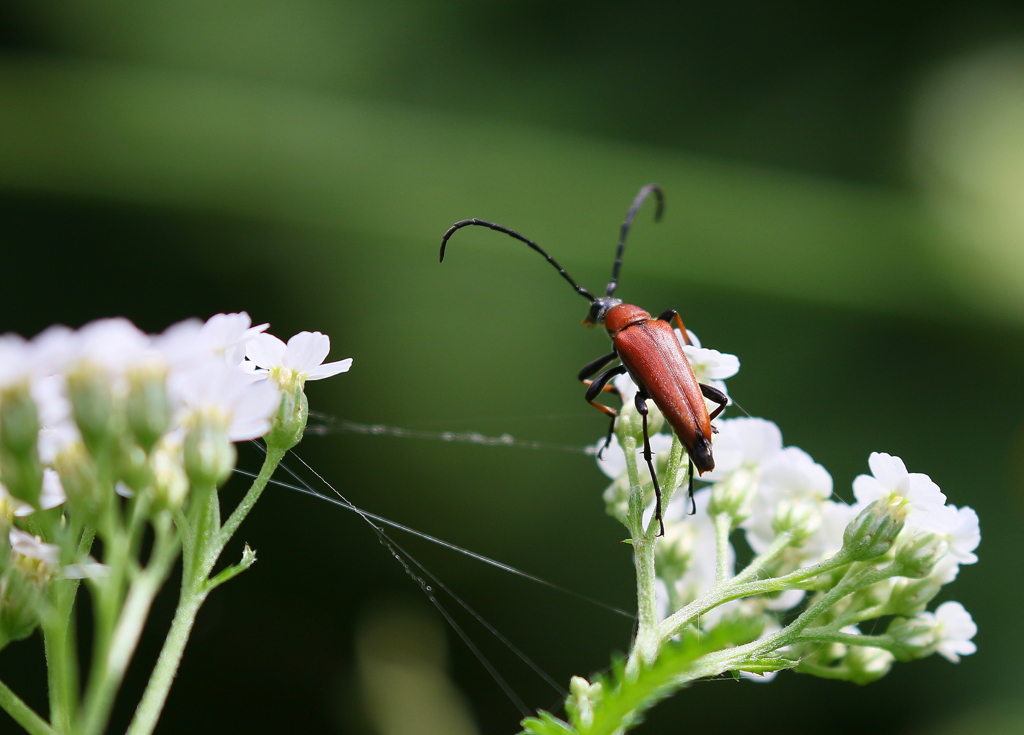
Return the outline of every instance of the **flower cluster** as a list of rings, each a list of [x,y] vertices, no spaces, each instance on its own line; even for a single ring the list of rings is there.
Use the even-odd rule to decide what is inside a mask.
[[[725,621],[732,626],[737,618],[756,619],[762,640],[786,641],[780,648],[764,647],[760,654],[772,653],[774,664],[751,660],[735,669],[765,680],[783,668],[865,684],[886,674],[894,661],[921,658],[936,652],[954,662],[976,650],[972,640],[977,628],[961,604],[948,601],[929,613],[925,606],[958,574],[960,565],[975,563],[980,536],[978,517],[972,509],[948,504],[945,496],[927,475],[909,472],[900,457],[873,452],[868,461],[871,474],[858,476],[853,484],[854,504],[834,499],[831,474],[800,448],[784,446],[781,431],[773,422],[758,418],[716,419],[713,447],[717,468],[698,479],[708,484],[694,494],[695,514],[686,515],[688,503],[678,499],[664,510],[665,537],[656,539],[654,558],[657,625],[650,636],[664,640],[689,633],[710,634]],[[609,513],[630,527],[637,545],[636,529],[628,521],[630,494],[640,492],[648,508],[643,527],[650,529],[652,489],[646,472],[634,473],[641,485],[631,488],[626,461],[643,468],[642,458],[627,458],[621,447],[631,428],[620,420],[615,441],[598,458],[600,468],[614,480],[604,495]],[[725,391],[723,381],[739,371],[736,357],[701,348],[691,333],[692,346],[684,346],[698,379]],[[668,497],[690,480],[669,461],[679,442],[667,433],[650,437],[663,485],[675,477],[675,487],[663,487]],[[623,401],[623,417],[628,417],[636,387],[627,375],[615,382]],[[889,619],[885,635],[863,635],[858,626],[881,619]],[[753,561],[737,575],[736,559],[753,551]],[[636,436],[628,442],[639,450],[643,442]],[[800,621],[789,636],[786,625]],[[739,533],[745,544],[733,547]]]
[[[55,325],[29,341],[12,334],[0,336],[0,545],[0,614],[0,645],[31,633],[46,605],[43,590],[51,579],[85,578],[102,585],[112,561],[98,562],[88,554],[95,532],[103,540],[105,557],[124,542],[134,544],[146,521],[169,530],[173,515],[187,511],[197,495],[206,497],[229,476],[237,459],[233,442],[258,438],[280,428],[300,436],[305,420],[305,400],[297,398],[306,379],[318,379],[347,370],[352,360],[321,365],[329,350],[329,338],[317,332],[296,334],[287,345],[266,333],[267,324],[253,326],[247,313],[217,315],[205,322],[184,321],[157,335],[147,335],[122,317],[97,321],[75,330]]]

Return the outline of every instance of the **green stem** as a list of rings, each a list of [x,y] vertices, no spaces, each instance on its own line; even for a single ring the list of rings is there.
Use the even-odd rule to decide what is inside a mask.
[[[0,706],[20,725],[31,735],[56,735],[55,730],[11,690],[7,685],[0,681]]]
[[[641,482],[636,454],[637,442],[635,437],[622,431],[619,438],[625,453],[630,490],[628,518],[635,560],[637,587],[638,623],[636,636],[627,667],[627,675],[634,676],[638,672],[640,664],[653,661],[658,652],[657,630],[658,626],[655,582],[656,578],[655,555],[658,526],[652,518],[653,525],[646,533],[643,524],[643,514],[645,507],[645,496]]]
[[[208,580],[208,575],[223,549],[257,501],[287,450],[270,446],[259,473],[244,497],[217,534],[212,537],[208,549],[194,548],[203,542],[197,536],[191,554],[195,556],[193,563],[185,565],[181,593],[178,606],[168,635],[126,735],[152,735],[172,685],[197,615],[200,608],[212,588]]]
[[[144,570],[134,574],[115,624],[106,637],[107,645],[94,652],[94,662],[99,663],[93,670],[99,674],[97,679],[91,678],[83,707],[83,713],[78,731],[79,735],[96,735],[102,731],[109,719],[110,711],[140,637],[152,603],[167,577],[179,550],[179,542],[172,530],[170,516],[164,516],[155,522],[156,539],[150,561]]]
[[[752,583],[743,583],[756,575],[769,564],[788,546],[792,539],[792,534],[785,533],[778,536],[768,550],[757,557],[737,576],[721,584],[716,583],[713,587],[698,598],[662,621],[659,627],[659,637],[662,642],[669,640],[707,611],[731,600],[751,595],[784,590],[798,581],[812,578],[820,574],[848,563],[840,554],[828,560],[785,576]]]
[[[676,492],[688,478],[688,457],[683,446],[673,432],[673,440],[670,451],[664,483],[662,490],[662,513],[666,512]],[[657,518],[652,516],[647,525],[646,533],[649,537],[656,535],[660,530]]]
[[[727,513],[719,513],[714,516],[714,522],[716,537],[716,585],[726,584],[730,577],[728,552],[729,548],[729,536],[732,529],[732,516]]]
[[[838,631],[829,630],[830,626],[823,626],[819,628],[808,628],[800,636],[795,639],[794,643],[808,643],[815,642],[840,643],[845,645],[891,649],[895,643],[892,637],[887,635],[875,635],[877,636],[845,633]]]

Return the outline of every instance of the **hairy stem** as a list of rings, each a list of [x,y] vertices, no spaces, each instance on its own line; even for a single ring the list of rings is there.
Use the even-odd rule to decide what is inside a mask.
[[[7,685],[0,681],[0,706],[20,725],[31,735],[56,735],[56,731],[10,689]]]
[[[191,562],[183,566],[183,580],[179,602],[171,627],[145,690],[126,735],[151,735],[156,725],[170,691],[198,612],[212,587],[208,579],[211,570],[228,542],[259,498],[284,455],[287,451],[270,445],[260,470],[245,496],[218,532],[206,536],[194,535],[189,553]]]

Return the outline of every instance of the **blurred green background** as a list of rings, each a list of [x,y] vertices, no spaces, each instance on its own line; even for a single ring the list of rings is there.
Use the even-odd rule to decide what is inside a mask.
[[[701,682],[658,707],[639,732],[1024,733],[1021,555],[1024,322],[1024,6],[996,0],[881,3],[594,1],[147,0],[25,0],[0,6],[0,330],[32,335],[54,321],[74,325],[121,313],[152,332],[185,317],[245,309],[280,336],[315,328],[332,336],[335,358],[354,357],[350,374],[309,388],[313,408],[340,419],[433,431],[472,431],[578,446],[596,441],[606,422],[584,404],[574,373],[608,348],[604,336],[579,328],[586,306],[533,252],[491,232],[465,231],[439,267],[436,244],[453,220],[476,216],[513,226],[546,246],[578,280],[595,289],[607,280],[618,225],[639,185],[656,180],[667,192],[666,218],[655,227],[646,212],[634,231],[618,295],[654,310],[677,307],[706,345],[739,355],[744,367],[729,389],[751,413],[778,421],[787,443],[803,447],[830,470],[843,497],[872,450],[892,452],[935,479],[955,504],[975,506],[982,520],[981,560],[943,594],[963,602],[979,623],[979,652],[955,666],[937,658],[905,665],[866,689],[785,673],[771,684]],[[213,596],[202,613],[159,733],[513,733],[520,715],[357,517],[313,499],[277,488],[267,493],[238,536],[258,550],[259,564]],[[359,505],[614,604],[632,605],[632,569],[622,529],[602,512],[605,478],[584,454],[344,434],[307,437],[299,453]],[[399,541],[559,681],[598,670],[629,643],[629,621],[409,538]],[[0,676],[41,710],[45,704],[41,645],[33,638],[0,654]],[[558,696],[462,614],[474,639],[531,707],[557,707]],[[160,601],[110,731],[123,731],[174,608],[171,591]],[[240,465],[254,470],[259,458],[244,449]]]

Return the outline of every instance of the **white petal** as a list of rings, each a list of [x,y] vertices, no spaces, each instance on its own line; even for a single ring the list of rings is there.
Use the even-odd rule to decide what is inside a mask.
[[[34,536],[17,528],[10,528],[9,539],[12,549],[23,556],[45,562],[54,567],[58,562],[60,550],[58,546],[43,542]]]
[[[899,481],[907,476],[908,472],[904,463],[901,458],[884,453],[872,452],[869,458],[869,466],[875,478],[886,488],[890,491],[896,490]]]
[[[231,425],[228,430],[228,438],[232,441],[241,441],[257,438],[264,435],[270,427],[270,422],[277,410],[280,400],[280,394],[277,388],[268,382],[264,381],[248,386],[243,398],[235,405]]]
[[[977,632],[977,627],[970,614],[961,603],[954,601],[947,601],[938,606],[935,611],[935,619],[942,628],[945,637],[963,640],[971,640]]]
[[[343,360],[334,362],[326,363],[309,371],[306,376],[306,380],[317,380],[327,378],[342,373],[347,372],[350,368],[353,361],[351,357]]]
[[[874,476],[864,475],[860,475],[853,481],[853,488],[854,494],[859,504],[866,505],[889,495],[890,491],[880,482]]]
[[[307,373],[323,363],[330,351],[330,340],[328,336],[318,332],[303,331],[290,338],[281,365],[301,373]]]
[[[272,368],[282,366],[287,347],[284,342],[270,334],[262,333],[257,335],[246,343],[246,356],[259,367],[266,368]]]
[[[57,471],[46,467],[43,471],[42,487],[39,500],[40,507],[45,510],[57,507],[65,502],[67,498]]]
[[[981,538],[979,520],[976,512],[971,507],[964,507],[957,510],[957,524],[951,535],[951,545],[950,554],[963,564],[974,564],[979,558],[973,553],[980,543]]]
[[[691,331],[692,330],[686,329],[689,340],[689,344],[697,348],[701,348],[701,343],[696,334]],[[677,327],[674,330],[675,335],[681,346],[686,346],[687,342],[683,338],[681,331]]]

